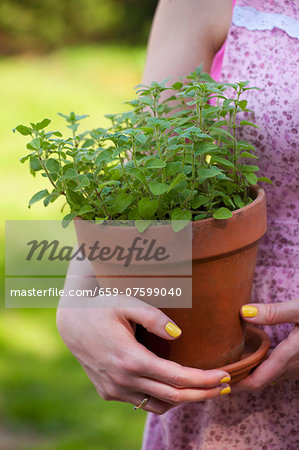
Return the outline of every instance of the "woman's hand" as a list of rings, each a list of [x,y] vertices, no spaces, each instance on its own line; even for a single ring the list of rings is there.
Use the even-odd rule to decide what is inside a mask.
[[[281,323],[294,323],[294,328],[286,339],[279,343],[264,362],[256,368],[252,374],[234,386],[234,390],[248,390],[257,391],[271,384],[283,379],[299,379],[299,299],[281,303],[259,304],[252,304],[243,306],[241,310],[242,317],[248,322],[258,325],[273,325]]]
[[[158,357],[148,350],[135,339],[135,323],[141,324],[149,331],[165,339],[172,340],[180,337],[181,331],[163,312],[133,297],[120,296],[112,298],[97,297],[90,300],[93,306],[83,308],[59,307],[57,314],[57,326],[64,342],[79,361],[101,397],[106,400],[112,400],[128,402],[138,406],[146,396],[150,397],[145,409],[160,415],[171,408],[185,402],[196,402],[218,396],[222,393],[230,393],[230,388],[226,384],[230,379],[229,374],[221,370],[202,370],[184,367],[178,364]]]

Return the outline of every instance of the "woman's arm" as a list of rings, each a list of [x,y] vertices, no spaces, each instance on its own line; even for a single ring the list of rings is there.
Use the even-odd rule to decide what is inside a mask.
[[[226,38],[232,15],[232,0],[160,0],[155,15],[150,35],[143,79],[143,83],[147,84],[154,80],[160,81],[172,75],[174,81],[179,77],[187,74],[203,63],[203,70],[209,72],[215,54],[221,47]]]

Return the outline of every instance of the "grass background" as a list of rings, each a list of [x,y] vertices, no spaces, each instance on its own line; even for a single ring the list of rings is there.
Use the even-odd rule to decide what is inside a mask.
[[[1,226],[0,234],[1,254],[0,266],[1,271],[0,360],[0,450],[41,449],[74,450],[78,449],[119,450],[132,450],[140,448],[145,417],[142,411],[134,412],[129,404],[104,402],[98,395],[74,357],[67,350],[56,331],[54,310],[4,309],[4,219],[59,219],[61,203],[57,202],[46,209],[38,203],[28,210],[27,205],[32,194],[47,186],[47,182],[41,176],[35,179],[31,176],[27,164],[23,165],[17,160],[25,154],[26,137],[15,135],[11,131],[16,125],[36,122],[46,117],[53,120],[53,129],[64,127],[63,119],[56,115],[57,111],[67,113],[73,110],[79,114],[91,114],[83,123],[86,128],[105,125],[104,114],[116,112],[126,108],[123,102],[134,97],[133,87],[140,82],[145,54],[144,48],[137,48],[95,45],[61,50],[46,56],[20,56],[0,59],[0,148],[1,192],[0,210]]]

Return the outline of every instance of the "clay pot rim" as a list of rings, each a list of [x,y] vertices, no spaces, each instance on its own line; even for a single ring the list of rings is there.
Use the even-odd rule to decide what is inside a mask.
[[[232,217],[227,219],[221,219],[221,222],[226,222],[232,220],[234,216],[236,216],[242,213],[246,212],[246,213],[255,208],[258,203],[262,203],[265,197],[265,190],[261,187],[257,185],[250,187],[251,191],[255,193],[256,197],[251,203],[243,207],[236,210],[232,211]],[[193,227],[195,224],[199,227],[201,223],[207,225],[211,223],[215,223],[220,221],[211,217],[209,218],[197,221],[191,221]],[[164,225],[156,225],[155,228],[156,229],[162,228],[164,231],[167,227],[171,227],[171,224],[166,224]],[[83,218],[79,216],[75,216],[74,220],[83,220],[94,224],[94,222]],[[135,228],[135,226],[122,226],[121,229],[124,230],[130,230]],[[102,225],[108,228],[114,228],[114,225]],[[98,224],[99,227],[103,224]],[[168,220],[171,221],[171,219]]]
[[[257,348],[254,349],[252,353],[243,359],[231,364],[224,366],[220,367],[219,370],[227,371],[231,374],[232,378],[246,370],[248,371],[257,366],[264,358],[268,351],[270,347],[270,338],[265,331],[253,325],[247,324],[246,328],[245,343],[248,338],[253,337],[259,340]]]

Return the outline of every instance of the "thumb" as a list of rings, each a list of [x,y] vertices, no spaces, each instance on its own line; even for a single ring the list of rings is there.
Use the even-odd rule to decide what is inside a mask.
[[[257,304],[244,305],[241,309],[241,314],[244,319],[250,322],[260,325],[272,325],[282,323],[294,323],[299,322],[299,299],[281,303]]]
[[[150,332],[165,339],[172,340],[178,338],[182,334],[182,330],[164,313],[156,307],[149,305],[137,299],[135,299],[130,301],[130,305],[127,305],[126,308],[122,308],[121,313],[125,318],[143,326],[145,328]]]

